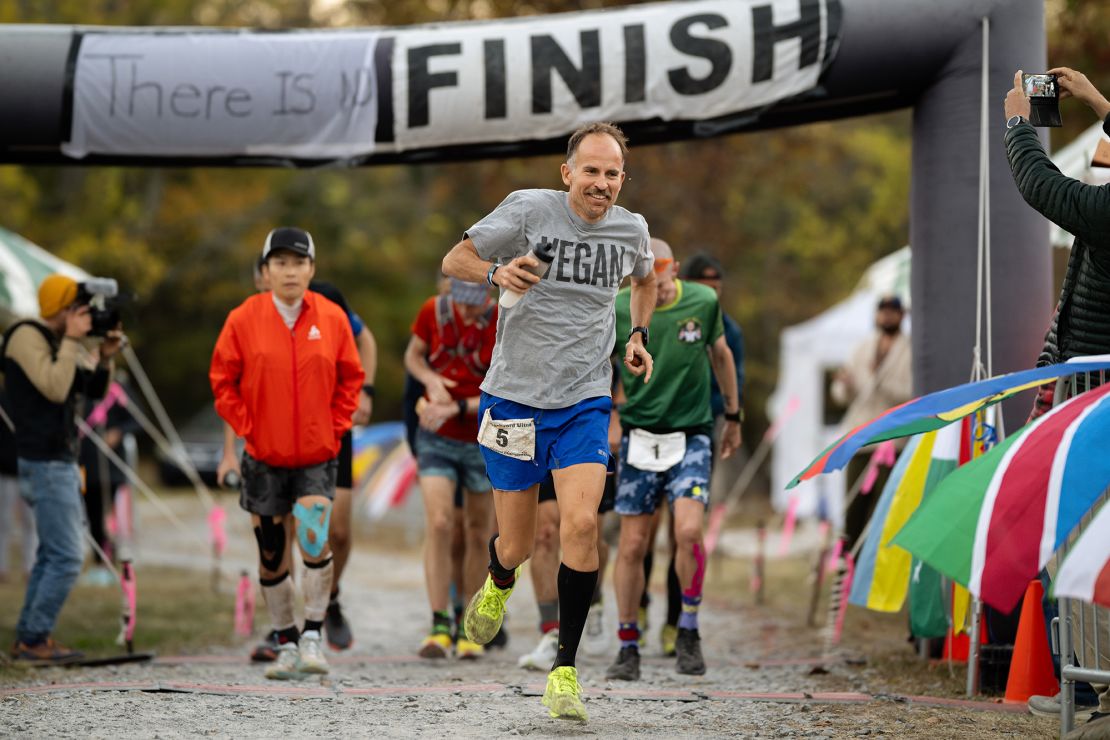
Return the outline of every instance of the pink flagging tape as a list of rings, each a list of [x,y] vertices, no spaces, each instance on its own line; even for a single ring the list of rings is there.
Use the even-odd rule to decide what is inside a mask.
[[[183,682],[160,682],[158,688],[162,691],[216,695],[253,696],[291,696],[311,698],[333,698],[337,695],[334,689],[325,687],[293,686],[269,684],[263,685],[233,685]]]
[[[338,694],[346,696],[400,696],[438,694],[462,694],[499,693],[505,691],[508,687],[498,684],[458,684],[442,686],[403,686],[360,688],[347,688],[339,689]]]
[[[182,655],[180,656],[162,656],[154,659],[154,664],[166,666],[200,664],[201,665],[245,665],[251,662],[248,656],[238,655]],[[415,663],[420,661],[420,657],[407,655],[399,656],[339,655],[329,655],[328,660],[329,664],[334,665],[392,664],[397,663]]]
[[[833,692],[815,693],[793,692],[741,692],[721,690],[709,690],[703,692],[706,697],[717,699],[732,699],[766,701],[791,702],[840,703],[864,703],[873,701],[874,697],[867,694],[851,692]]]

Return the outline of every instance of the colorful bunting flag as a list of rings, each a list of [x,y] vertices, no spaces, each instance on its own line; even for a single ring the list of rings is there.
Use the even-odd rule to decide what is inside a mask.
[[[939,429],[957,420],[993,405],[1022,391],[1042,385],[1059,377],[1088,372],[1093,373],[1110,369],[1110,356],[1099,356],[1027,370],[963,385],[922,396],[889,410],[873,420],[857,427],[833,443],[786,487],[793,488],[799,483],[820,474],[840,469],[862,448],[871,444]]]
[[[1068,597],[1110,608],[1110,506],[1104,504],[1076,542],[1060,569],[1053,585],[1053,592],[1056,597]]]
[[[893,541],[967,588],[972,594],[1001,611],[1010,612],[1015,607],[1029,581],[1040,570],[1110,483],[1110,459],[1101,448],[1110,430],[1110,405],[1107,401],[1110,385],[1077,396],[1019,430],[985,455],[954,471],[913,515]],[[1068,493],[1066,500],[1059,494],[1066,489]]]

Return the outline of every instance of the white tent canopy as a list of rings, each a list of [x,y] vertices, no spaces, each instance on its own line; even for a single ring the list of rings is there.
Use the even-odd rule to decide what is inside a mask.
[[[89,275],[79,268],[58,258],[19,235],[0,227],[0,319],[4,323],[19,318],[38,316],[39,310],[37,294],[39,285],[50,273],[61,273],[80,281],[88,279]]]
[[[788,482],[837,437],[839,429],[835,424],[826,424],[826,384],[829,376],[847,361],[851,352],[873,328],[878,300],[884,295],[897,294],[908,308],[910,304],[910,248],[906,246],[872,264],[849,297],[810,320],[783,330],[780,339],[780,365],[779,384],[770,402],[770,417],[777,418],[792,400],[796,409],[786,422],[775,443],[772,466],[772,504],[781,511],[792,494],[800,495],[798,515],[809,516],[820,512],[839,522],[845,485],[842,473],[824,475],[803,483],[791,492],[784,490]],[[909,317],[902,328],[909,330]]]

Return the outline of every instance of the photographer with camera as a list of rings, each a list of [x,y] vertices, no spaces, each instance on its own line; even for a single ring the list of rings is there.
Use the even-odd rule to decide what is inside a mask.
[[[1029,123],[1031,103],[1023,88],[1023,75],[1019,69],[1005,99],[1004,110],[1007,118],[1005,139],[1006,153],[1018,188],[1026,202],[1046,218],[1075,236],[1058,302],[1037,363],[1038,367],[1065,361],[1078,356],[1110,353],[1110,303],[1105,299],[1110,292],[1110,187],[1090,185],[1063,175],[1046,154],[1034,126]],[[1067,67],[1059,67],[1048,71],[1058,83],[1061,98],[1074,97],[1089,106],[1103,122],[1103,129],[1110,136],[1110,103],[1083,74]],[[1091,716],[1092,720],[1110,721],[1110,686],[1092,685],[1099,698],[1099,708]],[[1029,701],[1030,710],[1037,714],[1059,713],[1059,697],[1032,696]],[[1031,418],[1042,415],[1052,406],[1054,385],[1050,384],[1039,389]]]
[[[108,293],[102,281],[79,283],[64,275],[52,274],[44,280],[38,292],[41,320],[19,321],[4,334],[3,365],[14,424],[21,494],[33,507],[39,544],[35,564],[29,579],[11,653],[12,659],[50,665],[80,660],[84,656],[55,642],[50,636],[58,615],[80,571],[83,559],[84,507],[77,461],[79,442],[75,421],[81,398],[101,398],[110,384],[113,358],[123,343],[117,314],[105,307]],[[95,331],[105,338],[97,349],[86,351],[83,341]]]

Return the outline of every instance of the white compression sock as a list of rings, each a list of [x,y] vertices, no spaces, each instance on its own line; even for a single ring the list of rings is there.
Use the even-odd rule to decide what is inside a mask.
[[[262,592],[270,616],[273,629],[282,630],[295,626],[294,611],[294,590],[293,581],[287,573],[279,582],[272,585],[262,584]]]
[[[330,556],[322,567],[315,567],[307,562],[304,573],[303,585],[305,604],[305,620],[320,621],[324,619],[330,596],[334,566]]]

